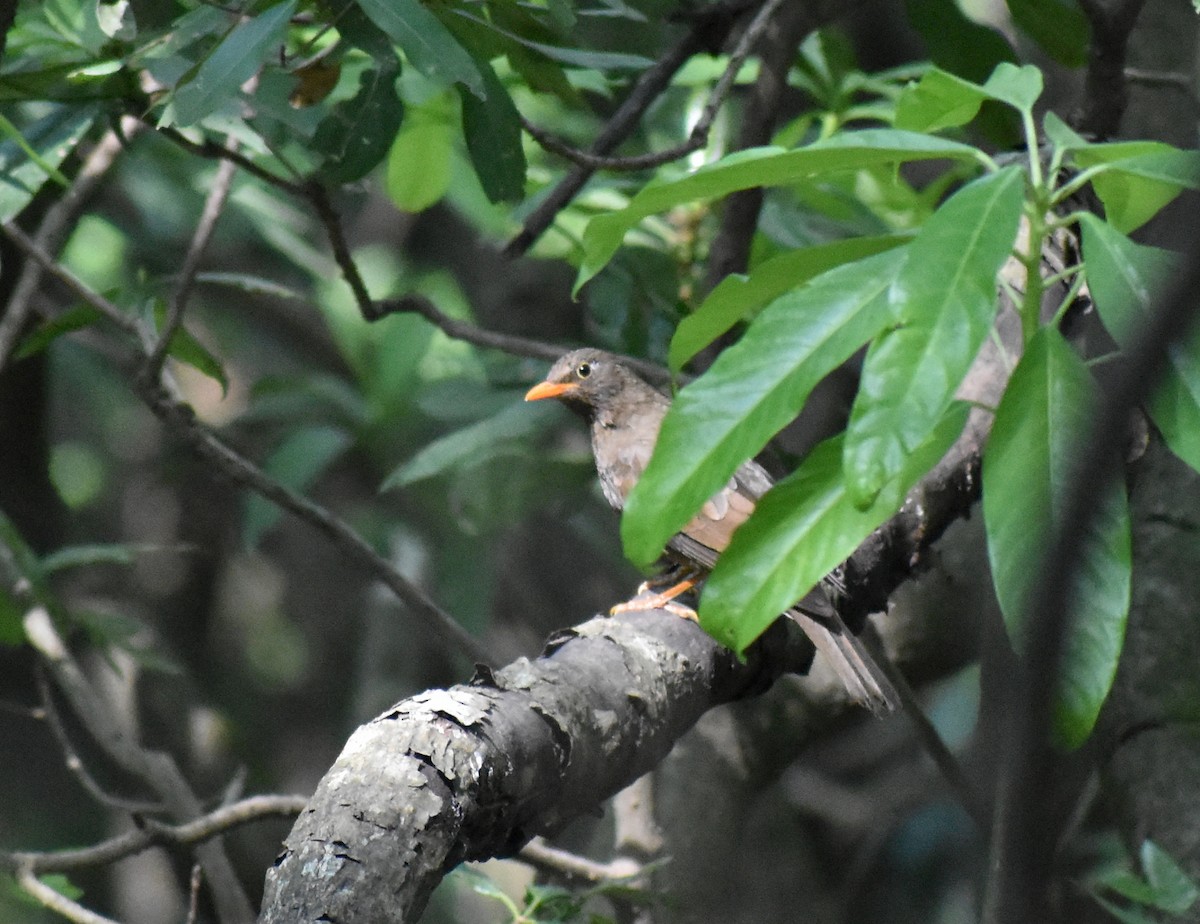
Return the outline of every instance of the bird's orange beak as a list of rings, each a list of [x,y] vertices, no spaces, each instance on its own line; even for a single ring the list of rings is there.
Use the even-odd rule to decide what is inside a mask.
[[[578,388],[577,384],[573,382],[554,382],[544,381],[532,387],[524,396],[525,402],[559,397]]]

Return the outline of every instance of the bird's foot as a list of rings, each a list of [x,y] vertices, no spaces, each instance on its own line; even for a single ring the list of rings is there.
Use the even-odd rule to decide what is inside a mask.
[[[677,597],[695,587],[699,578],[690,574],[682,577],[672,573],[671,578],[674,582],[661,591],[654,588],[664,586],[662,579],[643,582],[639,587],[636,595],[628,601],[618,604],[610,609],[610,615],[642,610],[663,609],[681,618],[699,623],[695,609],[675,601]]]

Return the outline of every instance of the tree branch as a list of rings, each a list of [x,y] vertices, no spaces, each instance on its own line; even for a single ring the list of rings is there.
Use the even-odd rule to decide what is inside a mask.
[[[351,527],[328,510],[273,479],[196,420],[191,408],[172,394],[160,376],[149,380],[138,375],[134,387],[150,409],[189,443],[197,452],[217,465],[220,471],[237,483],[256,491],[321,531],[344,553],[364,567],[394,592],[401,601],[453,651],[482,662],[494,660],[488,648],[468,632],[419,588],[408,580]],[[152,347],[151,335],[119,307],[90,288],[38,246],[14,224],[8,223],[2,227],[10,238],[53,277],[115,324],[138,344],[143,357]]]
[[[707,48],[716,49],[722,45],[738,19],[752,4],[749,0],[730,0],[712,6],[699,12],[691,27],[653,66],[642,73],[628,95],[593,142],[590,153],[597,156],[607,155],[629,136],[645,112],[669,85],[675,74],[691,56]],[[503,252],[508,257],[522,256],[552,223],[557,215],[575,196],[595,171],[588,166],[576,165],[569,171],[528,216],[521,231],[506,245]]]
[[[691,725],[712,706],[762,690],[782,672],[805,661],[789,620],[777,621],[742,665],[694,624],[660,611],[593,620],[552,639],[545,654],[534,662],[522,659],[493,674],[485,671],[470,684],[418,694],[358,729],[321,783],[307,811],[292,830],[280,861],[268,873],[261,924],[301,920],[374,921],[389,915],[400,921],[414,921],[445,871],[463,860],[511,854],[533,835],[552,833],[573,817],[586,812],[652,768]],[[908,569],[916,567],[924,550],[973,502],[978,484],[980,430],[967,431],[943,462],[917,489],[897,524],[883,533],[905,536]],[[903,580],[889,552],[870,542],[855,556],[858,570],[884,569],[894,580]],[[841,691],[827,688],[829,711],[849,708]]]
[[[85,675],[71,656],[55,628],[48,612],[38,605],[25,614],[24,625],[26,638],[38,652],[73,711],[109,759],[133,776],[162,801],[165,810],[179,821],[189,821],[202,813],[200,803],[172,758],[167,754],[146,749],[135,740],[131,730],[123,727],[117,718],[118,710]],[[205,868],[220,919],[227,924],[251,921],[254,913],[220,841],[213,841],[197,848],[197,858]]]
[[[1080,6],[1091,27],[1091,38],[1083,100],[1075,120],[1077,129],[1084,135],[1103,140],[1116,134],[1128,102],[1125,66],[1129,40],[1145,0],[1080,0]]]
[[[62,247],[73,228],[75,218],[98,183],[112,166],[123,147],[123,138],[128,139],[141,129],[141,124],[131,118],[122,119],[122,132],[110,131],[105,134],[88,155],[69,188],[48,211],[30,240],[42,252],[53,255]],[[24,265],[0,321],[0,372],[4,367],[25,329],[45,266],[37,260],[32,260]]]
[[[735,79],[754,46],[782,4],[784,0],[766,0],[747,26],[730,57],[727,67],[714,85],[699,119],[691,130],[688,140],[663,151],[628,157],[607,157],[579,150],[563,142],[522,118],[521,123],[525,131],[547,150],[565,157],[574,163],[592,170],[605,169],[623,171],[633,171],[655,167],[681,158],[705,146],[714,120],[732,87]]]

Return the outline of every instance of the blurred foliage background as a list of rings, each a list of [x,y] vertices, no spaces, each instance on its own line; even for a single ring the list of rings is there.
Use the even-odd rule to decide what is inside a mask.
[[[4,219],[31,234],[69,197],[68,184],[107,135],[114,154],[61,228],[60,263],[153,336],[186,283],[186,312],[170,350],[169,373],[198,420],[277,480],[334,512],[471,634],[497,664],[538,653],[546,635],[623,600],[638,581],[596,484],[584,431],[560,409],[524,406],[519,397],[559,348],[586,343],[665,364],[672,334],[711,288],[722,212],[702,203],[647,220],[576,300],[570,295],[586,220],[625,203],[656,171],[598,172],[530,243],[519,235],[572,166],[522,132],[515,113],[580,148],[591,144],[636,78],[702,19],[711,31],[646,111],[620,153],[664,150],[687,136],[729,58],[721,50],[740,17],[670,0],[411,3],[212,3],[48,0],[17,3],[0,64],[0,198]],[[174,754],[206,805],[234,792],[310,792],[355,727],[406,694],[467,679],[473,660],[412,614],[372,573],[311,526],[227,478],[149,410],[134,386],[137,358],[117,328],[45,274],[0,371],[0,847],[40,850],[91,843],[128,826],[128,811],[98,803],[83,787],[38,708],[38,667],[20,624],[32,592],[144,742]],[[707,841],[684,876],[665,873],[662,915],[737,920],[956,922],[976,920],[981,841],[903,723],[845,722],[798,755],[785,745],[797,708],[786,683],[756,704],[729,707],[677,751],[658,784],[669,837]],[[780,102],[767,139],[790,146],[848,124],[887,123],[898,91],[929,62],[979,81],[1001,60],[1035,61],[1047,74],[1046,107],[1067,112],[1079,101],[1090,44],[1083,4],[931,0],[837,4],[791,2]],[[817,179],[766,194],[747,258],[756,265],[785,250],[917,228],[957,178],[916,166],[895,183],[885,169]],[[997,618],[970,523],[945,552],[948,608],[973,603],[970,625],[956,624],[925,696],[933,721],[969,767],[992,762],[971,654]],[[1181,0],[1149,0],[1132,35],[1131,62],[1183,80],[1134,82],[1123,133],[1195,147],[1196,10]],[[190,861],[168,850],[69,876],[85,904],[129,923],[184,920]],[[1105,871],[1129,868],[1113,813],[1101,807],[1068,851],[1076,885],[1061,898],[1076,921],[1112,919],[1091,896]],[[773,452],[783,468],[845,420],[854,368],[834,374]],[[656,173],[671,178],[736,148],[763,64],[750,58],[703,146]],[[287,822],[271,821],[228,837],[239,876],[255,901]],[[686,785],[689,748],[739,777],[745,799],[704,816],[705,794]],[[506,920],[504,905],[474,897],[471,880],[451,877],[426,921]],[[104,791],[141,796],[67,712],[61,726]],[[388,23],[424,13],[470,52],[465,62],[443,48],[396,47]],[[603,856],[613,841],[610,815],[572,826],[563,845]],[[58,921],[0,877],[0,921]],[[0,294],[11,300],[32,261],[7,237],[0,241]],[[184,270],[207,200],[223,181],[229,194],[195,269]],[[984,115],[976,140],[1000,150],[1017,142],[1015,127],[999,112]],[[343,274],[350,259],[372,301],[397,300],[398,310],[368,319]],[[241,158],[224,180],[217,150],[224,146]],[[516,865],[493,872],[521,893]]]

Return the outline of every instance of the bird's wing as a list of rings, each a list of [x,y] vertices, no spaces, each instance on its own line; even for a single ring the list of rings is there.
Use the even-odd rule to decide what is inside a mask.
[[[752,461],[742,465],[724,487],[705,502],[701,509],[668,544],[670,549],[708,570],[714,566],[718,556],[728,545],[734,533],[755,509],[756,501],[772,484],[765,470]]]

